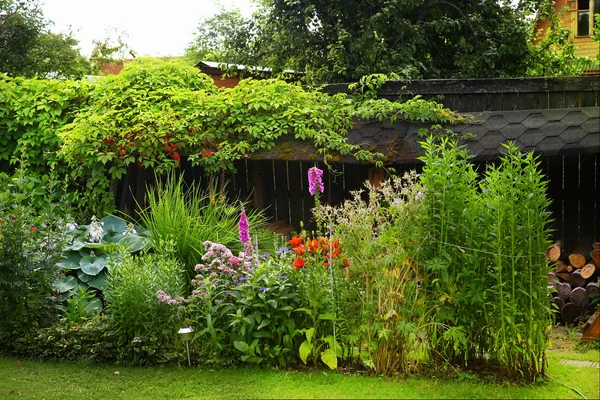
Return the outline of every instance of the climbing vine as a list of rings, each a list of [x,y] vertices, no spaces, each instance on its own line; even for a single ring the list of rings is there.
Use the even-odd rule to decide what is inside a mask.
[[[329,95],[316,88],[309,88],[275,79],[257,80],[242,80],[235,88],[217,88],[212,79],[183,64],[152,59],[133,61],[118,75],[99,82],[90,95],[90,106],[82,110],[73,121],[61,130],[62,145],[60,153],[72,167],[76,176],[91,173],[87,188],[97,195],[105,193],[111,179],[122,177],[131,163],[161,173],[180,165],[181,157],[186,154],[193,165],[200,165],[208,174],[234,170],[234,162],[255,153],[275,147],[279,138],[289,136],[310,142],[327,161],[332,154],[352,155],[359,161],[378,162],[381,156],[362,149],[347,142],[347,134],[357,120],[405,118],[409,120],[454,123],[461,118],[438,104],[417,98],[402,103],[378,99],[373,95],[386,78],[381,75],[365,78],[354,87],[355,95],[337,94]]]

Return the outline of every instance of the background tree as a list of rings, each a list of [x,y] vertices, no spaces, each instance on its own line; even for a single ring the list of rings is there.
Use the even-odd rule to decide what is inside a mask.
[[[77,47],[78,43],[71,33],[63,34],[52,33],[49,29],[51,22],[45,19],[36,0],[0,0],[0,71],[11,76],[22,76],[31,77],[36,75],[44,78],[55,77],[70,77],[79,78],[89,71],[89,63],[80,53]]]
[[[136,53],[127,42],[128,34],[124,31],[118,30],[117,28],[111,27],[106,30],[105,36],[103,39],[95,40],[93,42],[94,47],[91,54],[90,60],[94,74],[98,74],[102,68],[104,64],[122,65],[126,59],[131,59],[136,57]]]
[[[187,60],[190,64],[194,65],[201,61],[210,61],[228,63],[238,63],[244,60],[248,59],[248,52],[249,42],[253,34],[251,24],[253,20],[243,17],[239,9],[229,9],[221,8],[219,12],[214,16],[202,19],[194,35],[193,41],[189,43],[186,49],[185,54]]]
[[[565,31],[556,23],[552,25],[555,29],[543,46],[534,46],[532,42],[536,17],[557,19],[550,11],[554,2],[546,0],[522,0],[517,3],[510,1],[486,0],[475,2],[464,0],[443,1],[437,0],[261,0],[257,12],[249,19],[243,19],[238,11],[223,10],[213,17],[202,21],[190,49],[201,49],[193,53],[207,59],[213,56],[212,60],[273,68],[275,72],[287,69],[306,72],[309,79],[319,82],[358,81],[362,76],[375,73],[396,74],[403,78],[503,77],[533,75],[561,75],[574,73],[572,68],[574,47],[565,39]]]

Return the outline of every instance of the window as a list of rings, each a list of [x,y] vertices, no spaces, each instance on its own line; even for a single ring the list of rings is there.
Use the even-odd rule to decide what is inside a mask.
[[[577,36],[589,36],[590,30],[590,0],[577,0]]]
[[[586,36],[590,36],[592,26],[595,22],[594,21],[594,14],[600,14],[600,0],[577,0],[577,27],[576,31],[578,37]]]

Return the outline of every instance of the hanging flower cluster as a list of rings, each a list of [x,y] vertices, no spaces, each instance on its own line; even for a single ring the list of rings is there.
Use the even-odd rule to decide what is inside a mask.
[[[303,268],[308,261],[315,261],[318,263],[322,263],[325,267],[329,267],[330,261],[339,256],[341,248],[339,238],[334,238],[330,241],[324,236],[313,238],[307,237],[305,240],[303,236],[295,236],[287,243],[292,246],[292,250],[296,255],[292,267],[295,272],[298,268]],[[344,264],[347,265],[347,260],[344,260]]]
[[[324,193],[324,186],[322,178],[323,174],[323,170],[320,169],[315,166],[308,170],[308,174],[309,190],[310,194],[314,196],[318,189],[320,193]]]

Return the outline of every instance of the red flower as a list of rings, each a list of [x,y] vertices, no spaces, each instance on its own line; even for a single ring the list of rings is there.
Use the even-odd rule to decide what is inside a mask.
[[[205,152],[204,150],[202,154],[204,157],[208,157],[214,154],[213,152],[209,150],[205,150]]]
[[[180,156],[178,152],[174,152],[172,155],[173,159],[176,160],[180,160]]]
[[[293,268],[294,270],[298,268],[302,268],[304,266],[305,262],[306,261],[302,258],[298,258],[294,261],[293,266]]]
[[[287,243],[294,246],[298,246],[302,244],[303,238],[302,236],[295,236]]]
[[[300,256],[305,252],[306,248],[307,247],[303,244],[301,244],[297,246],[292,250],[299,256]]]
[[[310,252],[317,252],[319,249],[319,241],[316,239],[312,239],[314,240],[308,240],[307,242],[307,246]]]
[[[347,267],[349,267],[350,263],[350,261],[346,258],[343,259],[343,264]]]
[[[172,147],[167,145],[166,148],[166,149],[168,153],[172,153],[173,149]]]
[[[36,226],[32,226],[30,229],[31,232],[32,230],[32,232],[37,230],[37,227]]]
[[[108,144],[109,142],[108,138],[104,138],[104,140],[103,140],[105,144]]]
[[[330,265],[328,260],[324,262],[323,264],[327,269],[329,266]]]

